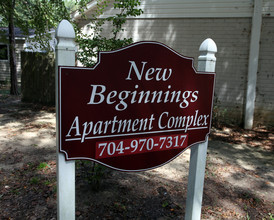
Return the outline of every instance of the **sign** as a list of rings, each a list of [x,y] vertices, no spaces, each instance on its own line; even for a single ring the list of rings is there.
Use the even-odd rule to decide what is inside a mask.
[[[179,155],[187,148],[194,144],[205,141],[210,129],[215,73],[198,73],[193,66],[193,59],[181,55],[165,45],[157,42],[139,42],[118,50],[109,52],[100,52],[98,62],[94,68],[70,67],[60,66],[58,74],[59,114],[59,151],[64,153],[67,160],[85,159],[92,160],[118,170],[129,171],[139,171],[158,167],[170,161]]]

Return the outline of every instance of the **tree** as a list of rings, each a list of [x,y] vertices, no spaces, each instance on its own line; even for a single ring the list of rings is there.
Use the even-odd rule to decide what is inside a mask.
[[[1,0],[0,9],[1,26],[7,24],[9,28],[8,36],[9,40],[9,44],[10,76],[11,83],[10,94],[15,95],[19,95],[18,87],[16,66],[15,45],[15,39],[14,28],[17,27],[21,29],[25,35],[28,35],[30,29],[34,29],[35,33],[35,38],[33,39],[45,48],[49,47],[49,41],[50,35],[48,31],[56,27],[59,22],[63,19],[69,19],[69,14],[62,0]]]
[[[15,82],[13,83],[11,83],[11,87],[10,92],[11,94],[18,95],[19,94],[18,90],[17,77],[16,60],[15,47],[15,42],[14,23],[14,12],[15,0],[10,0],[12,1],[8,1],[8,2],[10,9],[8,14],[8,18],[9,28],[8,27],[9,32],[10,58],[10,66],[11,78],[11,82]]]
[[[67,9],[71,14],[72,12],[77,10],[77,2],[74,0],[64,0],[64,3]]]
[[[111,0],[98,0],[96,9],[93,15],[89,18],[85,17],[86,0],[79,0],[78,3],[78,11],[82,14],[82,18],[90,21],[91,25],[90,26],[92,34],[88,35],[83,34],[77,26],[77,23],[75,23],[76,35],[76,41],[78,44],[79,51],[77,54],[77,58],[83,65],[87,67],[91,67],[96,64],[99,51],[109,51],[117,49],[128,45],[134,41],[130,38],[119,39],[118,34],[123,31],[123,26],[129,16],[138,16],[144,12],[136,7],[140,5],[140,0],[114,0],[112,4],[114,8],[118,10],[118,12],[116,15],[105,18],[99,18],[104,13],[106,8],[111,4]],[[87,175],[87,179],[93,188],[97,189],[104,174],[105,170],[104,166],[88,161],[84,161],[78,164],[86,171]],[[110,36],[108,37],[102,35],[103,25],[107,22],[111,23],[109,27]]]
[[[32,40],[36,42],[45,49],[50,49],[49,41],[51,37],[48,31],[57,27],[58,23],[63,19],[70,20],[69,11],[77,9],[86,20],[85,13],[86,6],[91,0],[6,0],[0,0],[0,18],[1,26],[8,24],[9,28],[10,70],[11,85],[10,94],[14,95],[18,95],[16,64],[14,27],[19,27],[25,35],[28,35],[31,28],[35,31],[35,36]],[[103,19],[98,17],[103,14],[106,7],[110,4],[111,0],[97,0],[97,8],[94,14],[90,19],[91,23],[92,23],[93,35],[88,36],[81,33],[75,22],[75,27],[77,35],[77,40],[79,47],[78,59],[86,66],[91,66],[95,64],[98,51],[102,51],[113,50],[127,45],[132,43],[132,39],[118,39],[118,33],[122,31],[122,27],[128,16],[137,16],[141,14],[143,10],[135,8],[140,4],[140,0],[114,0],[113,4],[115,9],[118,9],[119,13],[113,16]],[[101,35],[102,27],[107,22],[112,22],[112,37],[108,38]]]
[[[92,34],[88,35],[83,34],[78,28],[77,35],[77,42],[79,47],[79,51],[77,54],[78,59],[84,66],[91,67],[97,62],[97,56],[99,51],[109,51],[117,49],[126,46],[134,41],[130,38],[119,39],[118,34],[123,31],[123,26],[129,16],[134,17],[141,15],[144,12],[136,7],[140,5],[140,0],[114,0],[113,5],[114,9],[117,9],[118,13],[116,15],[105,18],[99,18],[104,13],[106,8],[111,4],[111,1],[102,0],[98,0],[96,9],[94,14],[89,18],[85,18],[84,12],[85,4],[81,5],[81,1],[79,2],[82,10],[83,18],[85,19],[89,19],[91,24],[90,27],[92,30]],[[110,29],[111,36],[107,37],[102,35],[103,25],[107,22],[111,23]]]
[[[15,0],[9,0],[7,1],[1,2],[1,11],[5,12],[6,14],[6,23],[8,23],[8,27],[9,35],[8,33],[9,45],[9,52],[10,60],[9,58],[10,66],[10,73],[11,83],[10,94],[17,95],[19,94],[18,90],[17,79],[16,61],[15,48],[15,42],[14,23],[14,18],[15,10],[14,12],[15,4]]]

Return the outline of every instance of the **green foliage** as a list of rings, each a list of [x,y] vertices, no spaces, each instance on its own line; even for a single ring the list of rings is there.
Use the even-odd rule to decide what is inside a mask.
[[[82,14],[82,19],[86,19],[90,24],[89,28],[90,28],[92,34],[88,35],[81,32],[80,28],[77,27],[77,24],[74,24],[77,38],[76,38],[79,48],[77,55],[77,59],[86,67],[91,67],[95,65],[97,61],[98,51],[109,51],[117,49],[131,44],[134,41],[130,38],[119,39],[117,34],[123,31],[122,26],[125,24],[126,20],[129,16],[135,17],[140,15],[143,11],[140,9],[135,8],[140,5],[140,0],[115,0],[112,6],[120,12],[115,15],[105,18],[100,17],[104,12],[107,7],[110,6],[110,0],[97,0],[97,6],[91,18],[87,18],[84,12],[86,8],[87,2],[86,0],[81,0],[77,2],[77,7],[78,11]],[[106,167],[96,163],[88,161],[79,161],[76,165],[84,171],[85,179],[87,180],[93,189],[97,190],[100,186],[101,181],[106,171]],[[106,37],[102,35],[103,28],[106,23],[111,24],[110,37]]]
[[[20,189],[16,188],[18,189],[13,189],[11,192],[16,195],[19,195],[20,193]]]
[[[49,165],[45,162],[43,162],[39,164],[37,168],[38,170],[42,170],[49,167],[50,169],[50,165]]]
[[[40,180],[38,177],[34,177],[30,179],[30,183],[34,185],[38,184]]]
[[[162,207],[165,208],[169,205],[169,202],[168,201],[164,201],[162,204]]]
[[[123,47],[132,43],[132,39],[127,39],[125,38],[121,40],[119,39],[113,39],[115,38],[108,39],[105,37],[99,36],[101,37],[90,38],[86,38],[78,39],[79,47],[79,52],[77,53],[77,57],[80,62],[85,66],[87,67],[91,67],[95,65],[97,61],[98,52],[101,51],[109,51],[117,49]]]
[[[28,40],[36,43],[32,46],[35,46],[45,51],[49,51],[51,49],[50,45],[51,35],[50,31],[56,28],[60,21],[64,19],[70,20],[70,14],[73,10],[77,10],[81,14],[83,19],[88,19],[85,13],[87,6],[92,1],[88,0],[5,0],[0,0],[0,26],[7,26],[20,28],[27,37],[30,33],[30,30],[34,30],[34,37]],[[94,14],[89,18],[91,23],[90,27],[92,30],[92,35],[86,35],[82,33],[76,23],[74,25],[77,35],[77,41],[79,45],[79,51],[77,55],[79,61],[84,65],[88,67],[93,66],[97,61],[98,51],[107,51],[114,50],[132,43],[132,39],[117,39],[117,34],[123,31],[122,27],[126,20],[130,16],[134,17],[141,14],[143,10],[135,8],[140,5],[140,0],[114,0],[113,6],[118,12],[115,16],[111,16],[106,18],[101,18],[105,10],[110,4],[111,0],[98,0]],[[14,61],[11,70],[11,94],[15,95],[19,94],[16,75],[16,68],[14,64],[16,63],[15,48],[15,35],[10,35],[11,46],[10,60]],[[112,24],[111,32],[112,36],[108,38],[102,36],[103,25],[107,22]]]
[[[98,51],[107,51],[116,49],[132,43],[132,39],[117,39],[117,35],[123,30],[122,26],[126,21],[127,17],[131,16],[134,17],[138,16],[142,13],[141,9],[135,8],[140,5],[140,0],[116,0],[112,3],[108,0],[98,0],[96,9],[91,17],[88,19],[84,13],[90,0],[20,0],[1,0],[0,9],[0,26],[8,27],[9,16],[13,14],[15,26],[20,28],[24,33],[25,35],[29,35],[29,30],[33,29],[35,32],[35,37],[31,41],[36,42],[43,47],[41,49],[50,50],[49,40],[52,38],[48,31],[57,27],[58,23],[63,19],[70,20],[70,13],[76,9],[81,14],[83,19],[88,20],[91,24],[90,28],[92,29],[93,34],[87,35],[82,34],[76,24],[74,24],[77,34],[77,41],[79,44],[80,51],[78,54],[78,59],[86,66],[92,66],[96,63],[96,59]],[[99,18],[110,4],[119,12],[116,15],[105,18]],[[101,35],[103,25],[107,22],[112,24],[111,31],[112,35],[109,39]],[[12,1],[15,1],[15,6],[13,9],[11,6]]]
[[[9,35],[0,33],[5,38],[9,38],[9,46],[10,50],[9,54],[10,66],[10,73],[11,83],[10,94],[15,95],[19,94],[17,78],[16,62],[15,49],[15,27],[20,28],[24,35],[27,36],[30,34],[30,29],[34,30],[35,36],[32,40],[40,48],[44,50],[51,50],[50,45],[51,35],[49,32],[51,29],[56,28],[58,23],[63,19],[69,19],[69,14],[62,0],[1,0],[0,7],[0,26],[5,27],[9,26]]]
[[[66,8],[70,13],[76,10],[77,10],[77,5],[75,0],[64,0],[64,3]]]
[[[77,42],[79,45],[79,51],[77,54],[78,59],[84,66],[91,67],[95,65],[97,61],[97,56],[99,51],[109,51],[117,49],[125,46],[133,42],[131,38],[118,39],[118,33],[122,32],[124,29],[122,28],[126,21],[129,16],[135,17],[140,15],[143,11],[140,9],[135,8],[140,5],[140,0],[115,0],[113,4],[114,9],[118,10],[118,12],[115,16],[111,16],[106,18],[102,18],[100,17],[104,12],[107,7],[111,5],[109,0],[99,0],[96,8],[94,13],[89,21],[91,23],[90,27],[92,34],[88,35],[84,34],[78,30],[77,33]],[[103,27],[106,23],[111,24],[111,28],[110,32],[111,36],[108,38],[102,35]],[[83,14],[83,18],[88,19],[84,16]]]
[[[122,212],[127,211],[127,207],[123,204],[119,202],[115,202],[114,205],[114,207],[117,211]]]
[[[218,128],[225,124],[226,124],[227,120],[226,118],[227,110],[226,108],[221,108],[220,106],[220,102],[218,98],[215,93],[214,97],[215,96],[214,104],[212,112],[212,124],[213,126]]]
[[[113,33],[115,40],[118,34],[122,29],[123,31],[122,26],[126,21],[127,17],[131,16],[135,17],[141,15],[143,11],[140,9],[138,9],[134,8],[140,5],[140,1],[132,0],[115,0],[114,4],[114,8],[120,10],[120,13],[115,16],[108,18],[109,21],[112,21],[113,25],[112,33]]]
[[[44,180],[44,185],[48,186],[49,185],[51,184],[51,181],[47,180],[45,182]]]
[[[94,162],[88,161],[77,161],[76,165],[77,169],[81,171],[81,175],[83,178],[83,179],[87,181],[90,186],[93,190],[97,190],[100,188],[102,179],[106,174],[107,168],[104,166]]]
[[[51,37],[48,31],[57,27],[58,23],[63,19],[69,19],[69,13],[62,0],[1,0],[0,9],[0,14],[1,22],[0,26],[8,26],[9,22],[9,18],[12,16],[14,22],[14,26],[21,29],[25,35],[29,35],[29,31],[34,29],[35,37],[33,41],[37,42],[46,49],[50,48],[49,47],[49,41]]]

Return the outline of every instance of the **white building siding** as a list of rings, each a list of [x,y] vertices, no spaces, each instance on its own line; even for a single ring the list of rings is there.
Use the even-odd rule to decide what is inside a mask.
[[[6,76],[9,76],[9,60],[0,60],[0,82],[3,81],[8,81],[8,77]]]
[[[197,18],[202,17],[251,17],[253,12],[253,0],[216,0],[154,0],[141,0],[141,4],[139,8],[145,12],[138,18],[186,18],[193,17]],[[104,17],[117,13],[117,10],[110,8],[104,15]],[[268,11],[268,7],[266,6],[264,11]],[[265,0],[266,4],[270,0]]]
[[[20,83],[21,79],[21,54],[20,54],[23,49],[24,40],[16,40],[16,46],[15,44],[16,52],[16,64],[18,76],[18,80]],[[10,65],[9,60],[0,60],[0,81],[4,82],[6,81],[10,81]]]
[[[272,0],[263,0],[263,6],[262,13],[263,11],[263,16],[269,16],[274,17],[274,1]]]
[[[0,82],[3,81],[1,82],[5,82],[9,81],[9,61],[0,61]]]
[[[244,119],[249,55],[252,21],[255,0],[244,0],[240,1],[236,0],[142,0],[141,7],[145,11],[140,17],[129,19],[125,27],[125,31],[120,37],[132,37],[134,41],[148,40],[159,41],[166,44],[184,55],[195,58],[195,66],[197,66],[198,49],[202,41],[209,37],[215,41],[218,47],[216,73],[216,87],[215,92],[220,111],[226,112],[226,118],[231,122],[242,123]],[[274,85],[273,80],[274,64],[273,60],[274,54],[274,0],[263,0],[262,11],[263,23],[260,50],[256,100],[255,107],[255,125],[261,122],[262,115],[265,119],[265,122],[273,126],[274,122]],[[117,11],[110,7],[103,17],[115,14]],[[106,26],[105,30],[109,30]]]
[[[218,49],[216,71],[216,80],[215,97],[220,108],[220,111],[226,112],[227,116],[231,118],[231,122],[241,122],[244,108],[244,101],[246,86],[250,36],[251,18],[221,18],[217,19],[205,18],[188,18],[186,19],[145,19],[129,20],[125,27],[125,31],[121,37],[132,37],[134,41],[140,41],[144,40],[153,41],[158,41],[164,43],[185,56],[189,56],[195,58],[195,66],[197,66],[197,59],[199,55],[199,46],[206,38],[210,37],[216,42]]]
[[[192,18],[227,17],[252,17],[253,13],[254,5],[254,0],[194,0],[141,0],[141,4],[139,7],[144,13],[138,18]],[[263,16],[274,16],[274,0],[263,0]],[[106,12],[102,17],[112,16],[119,11],[110,6]]]
[[[255,119],[258,123],[262,123],[270,121],[274,122],[274,18],[264,18],[263,21],[262,26],[261,41],[260,50],[259,67],[257,77],[256,99],[255,106]]]
[[[17,70],[18,78],[18,82],[21,82],[21,73],[22,75],[21,68],[21,51],[23,51],[24,47],[25,40],[20,40],[22,41],[18,41],[16,45],[16,60],[17,58],[16,62]]]

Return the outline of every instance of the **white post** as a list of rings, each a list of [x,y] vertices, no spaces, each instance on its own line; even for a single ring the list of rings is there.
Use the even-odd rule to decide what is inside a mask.
[[[57,218],[60,220],[75,220],[75,161],[65,161],[65,157],[63,153],[59,153],[59,138],[56,134],[57,158]],[[71,24],[66,20],[62,20],[58,26],[56,33],[56,37],[58,42],[56,48],[56,67],[55,71],[56,79],[56,131],[58,131],[58,93],[57,87],[58,79],[58,66],[62,65],[69,66],[75,66],[75,54],[76,48],[74,40],[75,38],[75,33],[73,28]]]
[[[188,182],[187,196],[186,207],[185,220],[196,220],[200,219],[201,215],[202,200],[204,181],[205,170],[208,141],[208,138],[206,138],[206,142],[192,146],[191,151],[189,171]],[[198,59],[198,71],[205,72],[215,72],[215,68],[216,60],[215,54],[217,51],[217,47],[215,43],[212,39],[206,39],[201,45],[199,51],[200,51],[200,55]]]
[[[245,129],[252,129],[253,125],[254,112],[255,104],[256,92],[257,76],[258,66],[259,56],[260,40],[262,21],[262,0],[254,0],[254,11],[252,21],[251,37],[250,42],[249,60],[248,69],[247,89],[246,96],[245,117],[245,121],[244,125]]]

